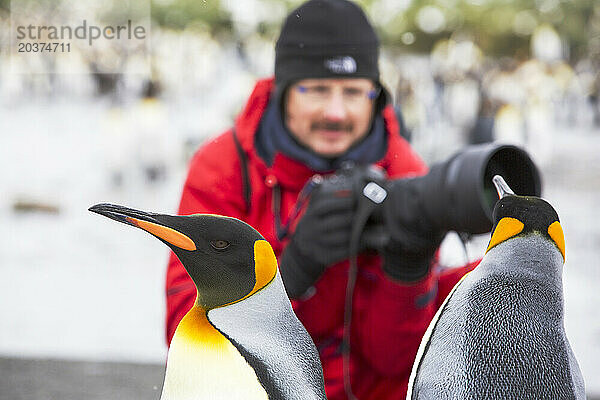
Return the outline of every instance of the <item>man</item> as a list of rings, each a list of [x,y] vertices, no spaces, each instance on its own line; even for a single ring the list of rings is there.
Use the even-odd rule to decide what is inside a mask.
[[[193,157],[180,204],[180,214],[215,213],[239,218],[254,226],[271,244],[279,260],[281,274],[297,315],[313,338],[321,356],[328,399],[352,398],[351,392],[359,399],[404,399],[410,371],[421,337],[439,305],[454,284],[470,267],[443,273],[430,265],[441,238],[420,229],[407,229],[419,245],[407,245],[406,235],[395,236],[380,252],[368,251],[360,253],[352,306],[349,365],[344,388],[343,348],[345,297],[348,278],[350,230],[357,203],[350,197],[311,196],[304,213],[296,219],[296,212],[303,204],[301,191],[313,175],[335,172],[346,160],[361,165],[376,164],[392,179],[426,173],[426,167],[400,134],[395,114],[379,81],[377,36],[360,7],[346,0],[310,0],[291,13],[284,23],[276,47],[275,78],[259,81],[232,129],[203,145]],[[193,284],[176,258],[171,256],[167,277],[167,341],[171,338],[178,323],[194,302],[196,293]],[[379,216],[385,226],[398,225],[389,206]],[[393,197],[383,204],[393,204]]]

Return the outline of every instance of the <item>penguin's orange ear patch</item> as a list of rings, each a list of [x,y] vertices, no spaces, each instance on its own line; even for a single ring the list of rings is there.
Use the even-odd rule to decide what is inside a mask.
[[[269,243],[264,240],[257,240],[254,244],[255,270],[256,282],[254,287],[252,293],[262,288],[274,279],[277,271],[277,260]]]
[[[257,240],[254,244],[255,283],[254,286],[250,292],[240,299],[223,305],[225,306],[233,304],[243,300],[251,296],[266,286],[275,278],[277,271],[277,259],[269,243],[265,240]]]
[[[524,226],[522,222],[517,219],[510,217],[505,217],[500,220],[495,229],[489,243],[486,253],[492,248],[502,242],[518,234],[523,230]]]
[[[548,228],[548,233],[557,246],[563,256],[563,260],[566,260],[565,255],[565,243],[564,234],[561,226],[559,221],[554,221]]]
[[[127,221],[134,225],[175,246],[185,250],[191,251],[196,250],[196,244],[187,236],[171,228],[150,222],[136,219],[131,217],[126,217]]]

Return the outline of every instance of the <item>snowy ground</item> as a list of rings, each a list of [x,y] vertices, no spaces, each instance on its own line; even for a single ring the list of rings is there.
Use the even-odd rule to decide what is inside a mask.
[[[185,171],[185,165],[177,134],[171,139],[176,156],[168,165],[168,180],[154,184],[144,184],[137,162],[136,138],[111,138],[109,142],[103,132],[108,116],[107,106],[101,103],[72,102],[60,103],[40,102],[0,107],[0,184],[3,194],[0,200],[0,294],[0,358],[46,358],[163,364],[166,352],[163,335],[164,298],[163,290],[167,248],[148,235],[88,212],[87,207],[99,202],[112,202],[150,211],[175,212]],[[545,197],[557,208],[566,234],[567,260],[564,271],[564,283],[567,332],[584,374],[589,395],[600,396],[600,266],[595,253],[600,250],[600,162],[600,132],[585,132],[579,129],[555,131],[548,139],[553,143],[551,160],[544,167]],[[111,185],[110,167],[117,153],[120,157],[131,155],[132,163],[122,166],[127,170],[120,188]],[[58,206],[58,213],[18,212],[12,207],[19,199]],[[168,108],[171,120],[178,119],[184,111]]]

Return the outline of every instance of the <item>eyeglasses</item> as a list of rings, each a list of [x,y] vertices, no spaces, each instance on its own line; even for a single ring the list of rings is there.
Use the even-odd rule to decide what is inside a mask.
[[[366,102],[370,102],[378,97],[381,91],[380,87],[369,89],[364,89],[356,87],[341,87],[341,95],[345,104],[352,105],[359,105]],[[330,100],[336,90],[335,88],[327,85],[296,85],[296,90],[309,100],[318,103],[324,103]]]

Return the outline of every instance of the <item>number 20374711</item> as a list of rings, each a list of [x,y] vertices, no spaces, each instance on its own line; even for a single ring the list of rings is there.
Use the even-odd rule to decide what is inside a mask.
[[[59,52],[63,53],[71,51],[71,43],[51,42],[43,43],[45,42],[33,43],[28,43],[22,42],[18,44],[18,53],[30,53],[47,52],[54,53]]]

